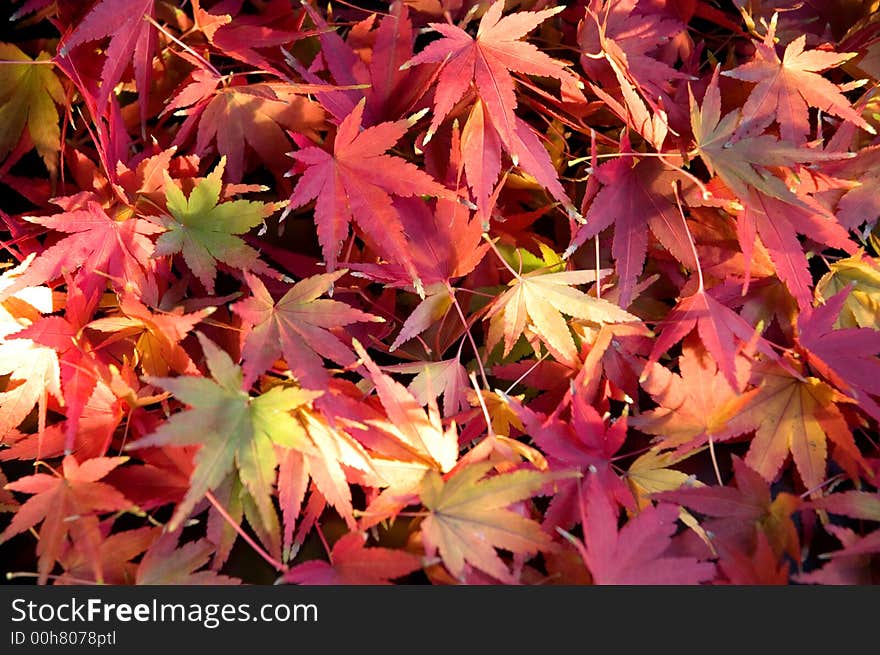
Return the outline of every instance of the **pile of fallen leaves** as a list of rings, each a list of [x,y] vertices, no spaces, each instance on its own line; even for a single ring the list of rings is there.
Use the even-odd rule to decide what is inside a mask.
[[[265,0],[12,0],[8,37],[0,46],[0,213],[5,264],[0,282],[0,554],[12,576],[47,583],[162,583],[713,584],[872,583],[880,570],[879,420],[880,416],[880,140],[880,15],[874,0],[787,3],[698,0],[574,0],[565,6],[539,0],[412,0],[378,3]]]

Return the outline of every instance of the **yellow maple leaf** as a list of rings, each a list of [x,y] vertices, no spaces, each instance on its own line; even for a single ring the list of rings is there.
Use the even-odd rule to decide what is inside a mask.
[[[0,58],[4,63],[0,68],[0,158],[5,157],[18,143],[23,131],[27,127],[31,140],[53,178],[58,168],[57,157],[60,150],[61,136],[56,105],[65,103],[64,89],[48,62],[51,58],[47,52],[40,52],[35,61],[13,44],[0,43]]]
[[[848,286],[853,285],[835,324],[835,328],[845,328],[866,327],[880,330],[880,260],[860,254],[836,261],[830,265],[830,271],[823,276],[816,285],[816,296],[825,301]]]
[[[755,429],[755,434],[744,462],[772,483],[790,452],[801,477],[808,488],[819,486],[825,478],[827,455],[827,442],[829,438],[855,461],[860,462],[862,458],[844,417],[837,405],[842,402],[853,402],[816,377],[797,377],[778,366],[768,366],[758,393],[742,408],[742,412],[728,423],[735,430]]]
[[[562,314],[597,323],[611,323],[637,321],[636,317],[610,302],[585,294],[572,286],[596,281],[596,272],[580,270],[551,273],[537,270],[523,275],[517,275],[510,283],[511,287],[497,298],[493,307],[486,316],[490,321],[487,345],[489,351],[504,338],[504,356],[508,355],[519,338],[526,331],[533,333],[558,361],[571,365],[578,365],[578,352],[567,322]]]

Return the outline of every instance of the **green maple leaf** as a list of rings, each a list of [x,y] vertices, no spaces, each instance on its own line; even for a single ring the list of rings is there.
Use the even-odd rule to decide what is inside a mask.
[[[219,203],[222,181],[226,160],[224,156],[213,171],[194,187],[188,199],[166,172],[165,187],[167,209],[172,214],[153,218],[167,230],[157,239],[154,257],[181,253],[187,265],[212,295],[218,261],[239,269],[257,271],[262,270],[258,252],[249,246],[237,235],[245,233],[258,225],[278,207],[274,204],[255,201],[238,200]]]
[[[194,459],[195,467],[191,475],[189,490],[177,508],[167,529],[174,531],[188,515],[199,500],[222,484],[228,475],[235,469],[255,502],[266,522],[271,521],[270,512],[274,512],[271,502],[277,459],[274,444],[307,452],[312,450],[311,443],[291,411],[312,401],[321,393],[293,387],[277,386],[257,397],[251,397],[242,387],[243,374],[241,368],[233,363],[229,355],[201,333],[197,333],[212,377],[184,376],[174,378],[146,377],[147,381],[168,391],[192,408],[175,414],[153,433],[129,445],[127,449],[167,445],[202,445]]]
[[[57,158],[61,142],[61,137],[56,104],[65,104],[64,89],[48,62],[51,56],[42,51],[35,61],[13,44],[0,43],[0,58],[4,63],[0,68],[0,158],[5,157],[18,143],[25,126],[38,153],[53,177],[57,170]]]

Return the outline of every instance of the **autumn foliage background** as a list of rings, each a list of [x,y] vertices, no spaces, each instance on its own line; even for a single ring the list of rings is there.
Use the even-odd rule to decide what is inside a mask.
[[[21,0],[4,3],[6,30],[0,49],[0,206],[4,260],[0,290],[0,557],[12,580],[42,583],[567,584],[871,584],[878,579],[880,364],[878,237],[880,18],[875,0],[800,2],[681,0],[512,1],[416,0],[390,3],[209,0]]]

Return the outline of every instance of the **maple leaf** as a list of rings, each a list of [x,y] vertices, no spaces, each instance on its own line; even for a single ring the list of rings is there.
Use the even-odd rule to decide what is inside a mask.
[[[701,287],[694,294],[683,299],[669,312],[660,325],[662,332],[655,342],[646,366],[646,370],[674,345],[688,334],[695,328],[707,350],[718,363],[719,368],[733,390],[739,392],[741,388],[736,375],[736,355],[738,351],[736,341],[740,341],[740,348],[747,345],[754,348],[771,359],[777,359],[777,355],[763,338],[759,337],[755,329],[731,309],[720,303]]]
[[[391,585],[391,579],[402,577],[421,568],[421,561],[418,556],[401,550],[377,547],[365,548],[366,534],[359,532],[351,532],[337,540],[330,553],[330,563],[318,560],[311,560],[298,564],[285,573],[282,578],[284,582],[307,585]]]
[[[64,272],[78,270],[80,277],[80,287],[86,296],[106,287],[108,278],[121,287],[127,283],[139,288],[145,285],[144,270],[150,266],[149,259],[154,246],[148,237],[162,230],[147,220],[136,218],[113,220],[96,201],[88,200],[83,208],[67,208],[65,212],[48,216],[27,216],[24,220],[68,235],[42,251],[15,281],[0,292],[0,300],[24,288],[43,284],[61,277]]]
[[[572,476],[572,473],[547,473],[523,470],[484,478],[493,467],[493,463],[477,463],[462,468],[445,480],[437,471],[431,470],[426,473],[421,485],[420,498],[429,513],[421,525],[422,538],[429,556],[438,551],[444,563],[452,575],[460,579],[467,563],[503,582],[515,583],[516,579],[495,551],[496,546],[517,554],[528,555],[552,548],[552,541],[536,522],[508,509],[509,505],[535,495],[544,485],[553,480]]]
[[[663,556],[670,546],[679,514],[678,508],[671,504],[662,504],[648,507],[632,518],[618,531],[618,518],[616,508],[602,491],[595,476],[589,475],[585,492],[586,501],[583,506],[583,544],[575,542],[596,584],[605,585],[693,585],[710,580],[714,576],[715,567],[712,563],[699,561],[692,557]]]
[[[720,68],[716,68],[705,93],[702,105],[698,106],[689,87],[690,119],[696,150],[712,174],[717,174],[728,187],[745,201],[757,192],[803,208],[808,206],[783,181],[772,172],[772,167],[788,167],[797,164],[841,159],[846,156],[839,153],[824,152],[779,140],[771,135],[746,136],[737,134],[736,129],[745,114],[740,110],[733,110],[721,118],[721,94],[718,81]]]
[[[705,146],[696,147],[705,163],[740,199],[729,207],[738,212],[737,235],[745,262],[746,286],[749,282],[752,255],[757,245],[766,247],[778,276],[787,286],[803,309],[810,305],[812,279],[804,249],[796,235],[802,234],[821,244],[853,253],[856,249],[844,225],[828,208],[829,202],[821,197],[829,189],[835,189],[847,184],[817,171],[815,164],[809,167],[796,165],[845,158],[847,153],[830,149],[824,151],[795,147],[767,135],[740,139],[728,132],[736,124],[731,113],[720,123],[728,125]],[[718,123],[720,101],[716,70],[704,101],[702,116],[709,116],[711,104],[712,123]],[[701,119],[694,114],[694,104],[692,100],[692,125]],[[761,244],[756,243],[756,236],[760,236]]]
[[[855,256],[838,260],[830,264],[829,271],[817,282],[815,291],[818,298],[826,303],[839,292],[846,290],[845,300],[838,316],[833,323],[834,328],[872,328],[880,323],[880,267],[876,259],[861,253]]]
[[[96,387],[98,376],[94,359],[84,341],[78,333],[77,326],[65,318],[58,316],[48,316],[41,319],[11,337],[23,338],[53,349],[57,360],[61,376],[61,386],[65,401],[67,418],[65,448],[66,454],[73,451],[76,434],[79,430],[79,422],[88,401]],[[73,302],[68,303],[69,316],[74,316]]]
[[[30,323],[40,319],[43,313],[50,313],[54,310],[51,290],[45,287],[25,287],[9,295],[5,292],[26,269],[33,260],[31,255],[21,264],[5,272],[0,277],[0,295],[5,297],[0,306],[0,376],[10,376],[0,396],[0,441],[4,440],[11,431],[22,423],[36,405],[40,406],[40,427],[45,427],[47,399],[50,395],[62,402],[60,371],[58,357],[54,350],[27,339],[8,339],[10,335],[18,332]]]
[[[775,479],[789,452],[806,487],[810,489],[821,484],[825,477],[828,439],[856,462],[864,463],[846,421],[837,404],[849,400],[818,378],[797,376],[777,364],[755,367],[761,382],[758,391],[742,409],[741,413],[729,421],[731,430],[741,431],[757,429],[744,462],[770,482]]]
[[[50,60],[49,55],[42,51],[34,61],[13,44],[0,43],[0,60],[5,61],[0,70],[0,139],[0,161],[17,145],[25,126],[33,144],[53,179],[57,173],[61,136],[55,104],[65,104],[64,89],[50,66],[44,64]]]
[[[364,105],[361,101],[338,126],[332,154],[316,146],[306,147],[291,154],[306,167],[290,198],[287,212],[316,198],[315,215],[318,235],[329,273],[338,268],[338,256],[351,222],[355,221],[365,234],[382,245],[409,273],[417,290],[422,289],[400,218],[390,196],[429,195],[454,200],[456,196],[414,165],[399,157],[383,154],[404,135],[412,123],[406,120],[381,124],[361,130]]]
[[[669,66],[653,53],[684,30],[684,26],[681,21],[652,13],[637,0],[606,1],[592,0],[588,4],[585,17],[578,27],[577,39],[579,48],[582,52],[580,60],[584,69],[591,78],[603,81],[607,73],[604,63],[597,55],[602,54],[615,73],[622,71],[630,82],[654,105],[657,99],[668,99],[669,83],[677,79],[688,79],[688,75]]]
[[[720,486],[683,487],[677,490],[667,491],[653,495],[654,500],[679,504],[708,518],[701,525],[724,547],[739,553],[750,552],[758,545],[755,540],[762,535],[767,539],[777,557],[785,552],[798,561],[800,551],[798,532],[791,516],[800,507],[800,499],[786,492],[781,492],[772,497],[767,481],[744,461],[734,455],[732,461],[736,487]]]
[[[7,489],[33,495],[16,513],[9,525],[0,536],[0,543],[41,523],[37,547],[39,584],[45,584],[68,536],[89,549],[95,577],[99,581],[103,579],[97,547],[101,540],[96,513],[127,510],[132,508],[131,502],[109,484],[100,482],[109,472],[127,461],[127,457],[102,457],[89,459],[80,464],[73,455],[67,455],[62,462],[62,472],[53,475],[40,473],[21,478],[6,485]]]
[[[381,486],[386,487],[361,514],[361,527],[369,527],[398,512],[406,506],[417,492],[425,473],[430,470],[447,473],[456,465],[459,453],[459,440],[455,422],[444,428],[433,393],[426,398],[428,410],[423,409],[419,400],[401,384],[383,372],[370,357],[358,341],[353,339],[353,346],[368,372],[377,392],[384,414],[380,412],[359,416],[349,431],[374,452],[373,463],[381,479]]]
[[[311,446],[291,411],[312,401],[319,393],[279,385],[252,399],[242,388],[242,372],[225,352],[201,334],[197,333],[213,379],[194,376],[183,376],[175,378],[146,378],[149,383],[167,390],[192,408],[173,415],[152,433],[126,446],[127,450],[168,444],[179,445],[202,445],[197,454],[188,492],[176,509],[168,528],[173,531],[178,527],[204,495],[219,486],[234,469],[238,470],[246,487],[265,518],[272,511],[270,500],[278,461],[274,445],[310,451]]]
[[[801,313],[798,318],[798,339],[805,352],[809,365],[838,388],[858,402],[861,408],[875,418],[880,419],[880,407],[873,396],[880,396],[880,360],[876,356],[880,349],[880,334],[874,329],[866,327],[834,329],[833,324],[837,319],[849,294],[849,289],[844,289],[827,300],[823,305]]]
[[[488,224],[491,192],[500,171],[502,146],[511,155],[514,165],[519,165],[552,193],[573,217],[578,214],[561,185],[548,154],[529,126],[515,115],[517,101],[511,72],[554,78],[560,81],[564,98],[582,100],[580,80],[564,69],[565,64],[546,55],[533,45],[519,40],[547,19],[561,11],[562,7],[533,12],[519,12],[502,18],[504,3],[500,0],[491,5],[481,19],[476,38],[454,25],[430,23],[431,27],[443,36],[403,65],[407,67],[419,64],[441,62],[434,98],[434,115],[424,142],[429,140],[455,105],[473,84],[478,96],[462,133],[462,153],[469,186],[473,189],[483,223]]]
[[[731,548],[724,544],[715,545],[720,552],[718,564],[719,568],[732,585],[787,585],[789,581],[789,565],[785,560],[781,560],[773,551],[765,534],[759,531],[757,535],[755,548],[750,554]]]
[[[108,534],[100,543],[98,552],[104,585],[127,585],[134,584],[138,564],[131,562],[146,550],[156,539],[160,529],[155,527],[145,527]],[[54,580],[53,585],[81,584],[85,581],[94,579],[93,563],[89,557],[93,554],[76,542],[58,559],[65,573]]]
[[[688,474],[672,467],[703,450],[693,450],[681,456],[672,451],[662,451],[657,448],[652,448],[637,458],[630,466],[625,475],[626,479],[640,509],[651,506],[651,495],[666,491],[675,490],[688,483],[701,484]]]
[[[384,322],[382,318],[365,313],[339,301],[318,298],[330,289],[348,271],[340,270],[335,272],[313,276],[296,282],[276,303],[262,281],[254,275],[245,274],[253,296],[232,305],[232,310],[253,327],[245,338],[242,356],[244,360],[245,386],[249,386],[283,354],[288,366],[308,388],[323,388],[330,377],[320,357],[325,357],[346,366],[354,362],[353,352],[329,329],[358,322]]]
[[[482,230],[480,221],[471,217],[471,212],[460,203],[444,199],[438,199],[434,208],[420,198],[397,198],[394,203],[408,239],[409,253],[420,280],[426,288],[440,284],[445,285],[455,278],[466,276],[473,271],[482,260],[489,246],[482,242]],[[364,263],[351,263],[350,268],[367,275],[373,280],[398,287],[412,288],[412,277],[401,262],[389,261],[378,264]]]
[[[751,369],[745,357],[740,354],[734,358],[735,386],[731,386],[721,370],[718,363],[696,339],[692,337],[685,341],[678,361],[679,375],[656,362],[647,367],[642,386],[660,406],[630,418],[629,422],[632,427],[659,437],[657,446],[661,448],[677,448],[680,454],[701,446],[709,440],[722,441],[737,436],[728,429],[728,421],[739,413],[755,392],[739,393],[735,390],[745,388]]]
[[[241,180],[245,171],[246,145],[252,149],[262,164],[278,175],[290,162],[286,155],[290,148],[287,132],[315,135],[324,122],[325,114],[319,105],[288,91],[305,92],[311,87],[286,87],[268,84],[251,84],[225,87],[213,93],[209,100],[197,106],[198,111],[191,112],[191,116],[198,121],[195,150],[199,154],[206,153],[211,142],[215,141],[217,152],[228,159],[227,178],[236,181]],[[204,91],[210,83],[198,78],[194,87],[188,90],[193,93]],[[187,98],[179,98],[177,104],[185,102]],[[189,132],[182,127],[181,134]]]
[[[552,59],[533,45],[520,40],[529,32],[565,8],[559,7],[533,12],[519,12],[503,17],[504,0],[497,0],[483,13],[475,39],[455,24],[429,23],[430,27],[443,35],[407,62],[406,66],[442,62],[434,97],[434,114],[428,134],[433,134],[473,82],[502,141],[510,152],[514,150],[516,96],[511,72],[554,78],[562,83],[565,91],[578,90],[577,78],[565,70],[563,62]]]
[[[196,367],[180,343],[197,324],[213,312],[215,308],[207,308],[188,314],[181,311],[167,312],[153,311],[132,294],[121,294],[119,301],[120,315],[102,318],[90,322],[86,327],[113,335],[103,342],[106,345],[119,339],[128,338],[134,340],[134,354],[146,375],[157,376],[166,376],[169,372],[194,373]]]
[[[165,190],[167,207],[170,214],[151,218],[166,230],[156,241],[154,257],[182,253],[185,262],[209,293],[213,293],[218,261],[239,269],[256,271],[265,269],[258,260],[259,253],[248,245],[238,236],[261,224],[266,217],[275,211],[275,204],[241,200],[220,203],[221,181],[225,165],[225,158],[221,158],[214,170],[194,187],[188,198],[166,173]]]
[[[511,287],[495,299],[492,308],[486,316],[490,321],[487,347],[489,351],[504,338],[503,356],[507,356],[520,336],[528,327],[546,345],[551,354],[565,364],[575,367],[579,360],[576,347],[563,314],[597,323],[607,323],[637,321],[636,317],[606,300],[585,294],[570,286],[596,281],[595,271],[567,271],[556,273],[546,273],[540,270],[520,275],[514,272],[515,278],[509,283]]]
[[[110,37],[110,43],[105,52],[106,56],[101,75],[100,94],[94,100],[99,112],[103,111],[115,88],[122,79],[128,66],[133,60],[135,80],[139,93],[142,121],[146,120],[149,87],[153,71],[152,62],[157,44],[156,28],[146,19],[154,17],[156,0],[100,0],[77,25],[75,29],[64,37],[59,45],[58,58],[67,58],[72,49],[82,44]]]
[[[593,200],[584,218],[586,223],[579,227],[567,252],[571,252],[612,224],[615,228],[612,251],[620,281],[620,305],[627,308],[631,302],[636,280],[644,265],[648,243],[647,225],[663,246],[691,271],[697,267],[690,249],[684,223],[680,218],[673,193],[673,184],[682,178],[656,159],[642,159],[636,163],[637,153],[631,153],[628,137],[624,136],[621,142],[621,157],[599,167],[595,172],[596,179],[604,185]]]
[[[875,566],[872,565],[875,555],[880,549],[880,531],[876,530],[863,537],[851,529],[840,526],[828,525],[825,530],[833,535],[842,545],[842,549],[820,555],[819,557],[830,560],[821,568],[793,576],[793,580],[799,583],[831,585],[871,585],[876,584]]]
[[[739,218],[738,232],[742,249],[747,258],[751,258],[752,244],[756,230],[764,243],[772,260],[778,276],[786,285],[803,311],[810,307],[812,300],[812,280],[807,259],[796,233],[805,234],[820,243],[851,253],[856,249],[846,230],[835,220],[830,220],[813,209],[793,206],[778,199],[754,193],[748,201],[748,205]]]
[[[216,548],[206,538],[186,543],[178,547],[179,531],[174,530],[165,533],[156,539],[144,555],[137,568],[135,584],[140,585],[237,585],[242,582],[236,578],[219,574],[210,570],[198,570],[208,562]]]
[[[457,357],[438,361],[420,361],[393,365],[382,367],[387,371],[416,375],[406,388],[416,399],[420,405],[428,405],[432,398],[436,398],[442,395],[443,417],[449,418],[461,410],[469,407],[466,396],[466,391],[470,389],[467,372]]]
[[[610,501],[635,509],[634,497],[613,467],[612,460],[624,443],[627,433],[627,417],[622,417],[613,422],[603,419],[582,393],[571,393],[571,414],[569,420],[563,420],[559,414],[560,408],[549,417],[533,411],[517,402],[510,403],[513,409],[523,422],[523,430],[532,437],[535,443],[548,458],[550,470],[576,470],[583,473],[589,470],[596,476],[601,492],[606,494]],[[556,486],[556,491],[544,515],[544,525],[552,528],[559,527],[567,530],[580,521],[580,493],[583,488],[579,480],[560,480]]]
[[[744,206],[738,220],[737,234],[746,263],[746,280],[749,275],[756,234],[760,236],[769,253],[780,279],[784,281],[802,309],[810,306],[812,281],[806,257],[796,234],[804,234],[823,244],[850,252],[855,250],[846,229],[818,203],[804,194],[796,195],[770,167],[790,167],[796,164],[840,158],[846,155],[796,147],[767,135],[739,139],[733,132],[740,115],[737,110],[720,119],[721,101],[717,67],[705,94],[702,108],[698,109],[691,94],[691,121],[698,152],[708,168],[739,196]]]
[[[787,45],[782,60],[778,56],[775,45],[776,15],[775,15],[762,42],[755,42],[755,59],[730,71],[724,71],[724,75],[744,81],[756,83],[742,109],[745,120],[738,130],[742,134],[760,132],[776,120],[782,138],[793,143],[803,143],[810,133],[808,106],[812,106],[857,125],[872,134],[876,133],[873,127],[865,121],[842,94],[840,88],[817,73],[839,65],[855,57],[859,53],[840,53],[818,50],[805,51],[806,35],[801,35]]]

